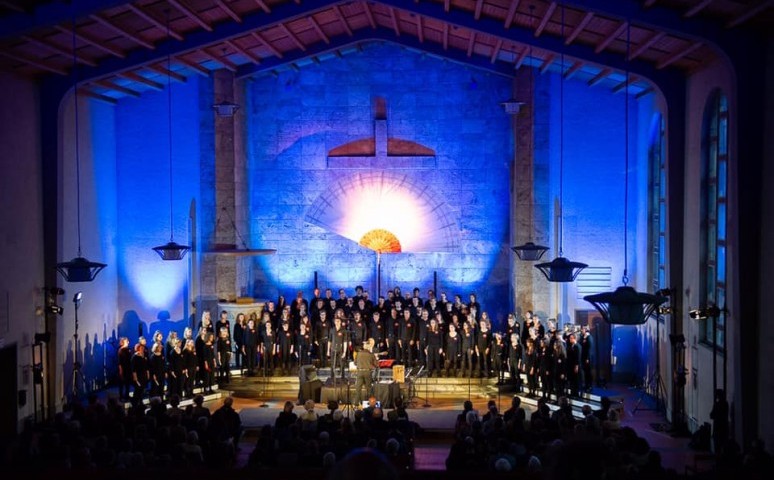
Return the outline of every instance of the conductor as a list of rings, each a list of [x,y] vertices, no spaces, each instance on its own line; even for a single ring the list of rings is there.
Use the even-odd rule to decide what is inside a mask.
[[[363,397],[361,393],[361,388],[365,385],[367,398],[369,396],[372,388],[372,373],[375,368],[378,368],[378,362],[376,356],[371,352],[375,343],[374,339],[370,339],[364,343],[363,348],[357,353],[357,357],[355,361],[357,372],[355,387],[355,392],[356,404],[361,404]]]

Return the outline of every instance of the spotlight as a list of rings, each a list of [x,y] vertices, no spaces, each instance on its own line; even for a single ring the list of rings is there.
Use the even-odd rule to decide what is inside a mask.
[[[232,102],[226,101],[222,101],[211,106],[215,112],[217,116],[222,117],[233,117],[240,106]]]
[[[720,309],[715,305],[710,305],[712,306],[702,308],[698,308],[690,310],[689,313],[690,318],[696,320],[703,320],[712,317],[717,317],[720,313]]]
[[[62,315],[64,309],[60,306],[53,304],[46,306],[46,311],[49,313]]]
[[[59,287],[52,287],[50,288],[46,288],[47,293],[51,295],[63,295],[65,294],[65,290]]]
[[[658,308],[658,313],[662,315],[668,315],[673,313],[673,308],[670,306],[662,306]]]
[[[75,293],[73,297],[73,303],[76,303],[74,304],[79,305],[82,299],[82,292],[78,291],[80,292]]]

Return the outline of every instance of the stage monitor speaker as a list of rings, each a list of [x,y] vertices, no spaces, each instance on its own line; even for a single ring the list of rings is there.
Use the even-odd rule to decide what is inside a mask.
[[[399,383],[405,383],[405,365],[393,365],[392,369],[393,381]]]

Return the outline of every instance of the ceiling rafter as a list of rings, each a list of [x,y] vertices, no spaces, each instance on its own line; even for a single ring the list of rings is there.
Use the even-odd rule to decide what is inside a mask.
[[[504,23],[504,28],[510,28],[513,22],[520,0],[511,0],[511,1]]]
[[[603,68],[599,73],[590,79],[587,83],[588,87],[592,87],[596,85],[613,73],[613,68]]]
[[[442,40],[443,48],[444,50],[448,50],[449,31],[449,27],[448,23],[443,23],[443,36]]]
[[[320,38],[327,44],[329,44],[330,40],[324,32],[318,22],[315,20],[313,15],[309,15],[311,16],[307,17],[310,24],[317,33]]]
[[[133,33],[109,20],[103,16],[98,14],[92,14],[89,18],[110,30],[126,38],[139,45],[151,50],[155,49],[155,45],[153,43],[142,38],[137,33]]]
[[[14,53],[9,52],[6,50],[0,50],[0,55],[4,56],[13,60],[27,64],[47,71],[53,73],[60,75],[65,76],[67,75],[67,71],[63,69],[50,65],[38,59],[32,59],[25,56]]]
[[[686,18],[689,18],[695,15],[708,6],[713,0],[703,0],[698,3],[686,11],[682,16]]]
[[[205,21],[195,12],[188,6],[182,3],[182,0],[166,0],[167,2],[205,30],[209,32],[213,32],[213,27]]]
[[[0,1],[0,6],[4,7],[10,10],[14,11],[18,13],[26,13],[24,8],[20,7],[20,6],[12,2],[3,0],[4,1]]]
[[[642,5],[647,8],[651,7],[655,4],[657,0],[645,0],[644,4]]]
[[[726,24],[726,28],[731,28],[735,27],[748,20],[759,13],[768,8],[774,6],[774,0],[761,0],[758,4],[751,6],[743,13],[739,15],[730,21]]]
[[[154,90],[163,90],[164,86],[163,84],[147,78],[135,72],[123,72],[118,75],[122,77],[135,82],[140,83]]]
[[[444,12],[448,13],[450,10],[450,0],[444,0]]]
[[[483,5],[483,0],[477,0],[476,3],[475,7],[474,16],[475,20],[479,20],[481,16]]]
[[[695,42],[690,45],[686,48],[682,50],[674,52],[668,55],[660,61],[658,63],[656,66],[657,69],[662,69],[684,57],[704,45],[702,42]]]
[[[626,89],[627,86],[630,86],[638,80],[637,76],[629,75],[624,81],[620,82],[611,89],[612,93],[616,94]]]
[[[253,63],[260,64],[260,58],[247,50],[247,49],[242,47],[234,40],[226,40],[226,44],[244,56]]]
[[[59,54],[69,59],[73,59],[73,52],[54,43],[49,42],[45,40],[26,35],[24,35],[20,38],[28,42],[51,51],[51,52]],[[76,55],[76,62],[93,67],[98,64],[93,60],[86,58],[81,55]]]
[[[585,28],[594,16],[594,12],[587,12],[584,16],[582,20],[574,27],[570,34],[565,41],[565,45],[570,45]]]
[[[630,23],[624,21],[609,35],[601,42],[595,47],[595,53],[599,53],[606,49],[612,42],[616,39],[626,30]]]
[[[495,63],[499,55],[499,54],[504,42],[503,39],[498,39],[492,53],[490,61],[491,63]]]
[[[539,73],[542,74],[546,72],[551,66],[554,62],[556,58],[556,54],[551,53],[546,56],[543,61],[539,69]]]
[[[369,5],[367,1],[362,1],[361,4],[364,10],[364,12],[372,29],[376,29],[377,27],[374,17]]]
[[[397,13],[396,13],[394,8],[388,8],[389,11],[394,31],[395,31],[396,36],[400,36],[400,30],[397,17]]]
[[[467,57],[471,57],[472,54],[474,49],[476,38],[476,33],[475,31],[471,31],[468,44],[467,51]]]
[[[164,76],[175,80],[181,83],[185,83],[188,81],[186,76],[168,69],[166,65],[158,64],[147,65],[147,68],[160,74]],[[185,64],[190,66],[189,64],[181,60],[181,62]]]
[[[271,10],[269,6],[262,0],[255,0],[256,4],[266,13],[268,14],[271,13]]]
[[[170,28],[168,29],[166,25],[153,17],[149,14],[135,5],[131,4],[128,4],[127,7],[129,10],[152,25],[166,34],[168,32],[171,37],[179,41],[182,41],[184,37],[182,35]]]
[[[573,77],[576,73],[580,71],[585,64],[585,62],[581,61],[575,61],[564,73],[564,78],[568,80]]]
[[[666,36],[666,32],[656,32],[644,42],[633,50],[631,52],[629,56],[629,60],[632,60],[638,57],[653,45]]]
[[[524,47],[524,48],[517,58],[514,65],[514,69],[517,70],[521,67],[527,56],[529,52],[529,48],[528,47]]]
[[[78,87],[78,94],[87,97],[95,99],[111,105],[118,105],[118,100],[112,97],[94,92],[90,89],[83,87]]]
[[[270,42],[266,40],[261,36],[259,32],[251,32],[251,34],[260,44],[264,46],[275,56],[279,58],[283,58],[282,52],[275,48]]]
[[[88,44],[104,52],[122,59],[126,58],[126,54],[122,51],[116,48],[108,46],[106,42],[96,39],[91,36],[63,26],[57,25],[55,28],[61,32],[70,36],[75,35],[75,37]]]
[[[213,0],[219,9],[225,13],[235,21],[239,23],[243,23],[241,17],[230,7],[222,0]]]
[[[184,65],[189,68],[196,73],[208,79],[210,75],[210,70],[203,66],[199,63],[188,59],[184,57],[177,57],[176,60]],[[154,70],[159,67],[149,67]],[[186,78],[181,75],[184,79]]]
[[[103,80],[98,80],[93,83],[102,87],[127,95],[137,98],[141,96],[140,92],[115,83],[106,79],[101,79]]]
[[[416,21],[417,31],[417,36],[420,42],[420,43],[424,43],[424,35],[422,21],[422,17],[418,15],[417,17],[416,15],[417,23]]]
[[[541,35],[557,6],[557,2],[552,1],[549,5],[546,11],[534,33],[535,38]]]
[[[339,5],[334,5],[333,8],[335,15],[348,35],[349,37],[353,36],[353,32],[347,22],[347,20],[340,8]]]
[[[279,23],[278,26],[285,34],[286,36],[290,38],[292,42],[296,45],[297,48],[303,51],[306,51],[306,45],[302,42],[300,40],[284,23]]]
[[[235,64],[226,58],[226,54],[221,55],[217,55],[211,52],[205,47],[197,51],[210,59],[216,62],[221,64],[225,68],[233,72],[236,72],[237,68],[236,64]]]

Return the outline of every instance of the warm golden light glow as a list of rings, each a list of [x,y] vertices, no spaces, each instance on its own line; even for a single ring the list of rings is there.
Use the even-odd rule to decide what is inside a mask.
[[[371,249],[379,253],[397,253],[401,252],[401,244],[397,237],[389,231],[382,229],[375,229],[366,233],[360,240],[359,244],[364,247]]]

